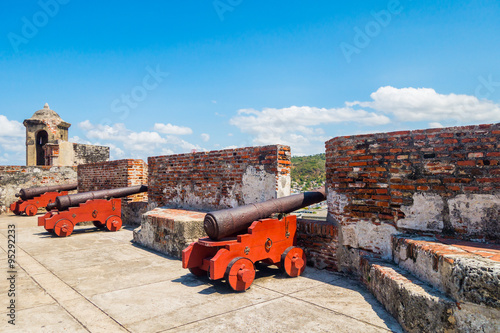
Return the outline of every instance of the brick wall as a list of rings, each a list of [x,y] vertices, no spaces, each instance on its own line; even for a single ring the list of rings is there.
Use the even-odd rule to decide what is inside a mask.
[[[148,172],[148,166],[143,160],[137,159],[126,159],[89,164],[80,165],[77,167],[78,173],[78,191],[83,192],[132,186],[136,185],[147,184]],[[136,202],[147,201],[147,193],[140,193],[129,197],[129,201]]]
[[[337,226],[327,222],[321,221],[302,219],[297,219],[297,245],[304,249],[306,253],[308,264],[319,269],[336,270],[338,269],[336,255],[338,243],[338,230]]]
[[[181,208],[207,210],[228,208],[288,195],[290,194],[290,148],[286,146],[274,145],[273,146],[253,147],[186,154],[152,157],[148,158],[149,172],[149,194],[150,203],[157,206],[168,206],[174,208]]]
[[[333,138],[326,143],[326,171],[329,213],[340,225],[340,242],[348,249],[358,249],[380,254],[384,257],[390,256],[390,235],[401,232],[413,232],[441,234],[468,239],[498,241],[500,237],[499,211],[500,207],[500,124],[485,125],[419,130]]]
[[[26,188],[34,186],[46,186],[76,182],[77,178],[76,167],[62,167],[40,166],[0,166],[0,213],[7,213],[10,204],[18,199],[14,196],[22,188]]]

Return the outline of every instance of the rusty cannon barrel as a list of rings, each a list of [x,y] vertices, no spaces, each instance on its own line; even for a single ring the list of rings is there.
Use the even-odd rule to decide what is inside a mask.
[[[57,197],[54,203],[48,204],[46,208],[49,210],[56,208],[60,211],[66,210],[71,207],[77,207],[79,204],[84,203],[89,200],[99,199],[116,198],[120,198],[139,193],[147,192],[148,188],[146,185],[139,185],[135,186],[102,190],[86,192]]]
[[[325,200],[325,188],[321,187],[312,191],[280,198],[276,199],[272,199],[261,203],[256,203],[234,208],[215,211],[207,213],[204,219],[204,229],[208,236],[213,240],[218,240],[238,233],[245,230],[255,221],[261,219],[266,218],[275,213],[289,213],[299,209]]]
[[[48,192],[53,192],[68,191],[77,189],[77,183],[72,183],[68,184],[56,185],[50,186],[36,187],[32,187],[20,190],[15,196],[20,198],[25,201]]]

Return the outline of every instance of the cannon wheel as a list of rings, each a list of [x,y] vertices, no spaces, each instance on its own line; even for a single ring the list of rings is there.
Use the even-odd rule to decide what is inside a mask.
[[[25,211],[24,211],[27,216],[35,216],[38,211],[38,207],[32,204],[30,204],[26,206]]]
[[[304,272],[306,265],[306,256],[303,250],[299,247],[291,246],[284,251],[281,257],[281,269],[290,277],[295,277],[300,276]]]
[[[107,230],[112,231],[118,231],[122,226],[122,222],[121,218],[115,215],[112,215],[106,219],[106,221],[105,225]]]
[[[192,274],[198,277],[205,276],[207,275],[207,271],[204,270],[198,267],[193,267],[189,268],[189,270]]]
[[[70,220],[66,219],[60,219],[55,225],[53,230],[56,235],[60,237],[66,237],[70,235],[73,231],[74,227],[73,223]]]
[[[93,221],[94,226],[98,228],[99,229],[104,229],[106,226],[106,224],[101,222],[102,221]]]
[[[230,262],[227,267],[225,275],[225,278],[230,287],[235,291],[244,291],[248,289],[253,282],[255,275],[255,270],[253,262],[250,259],[242,257],[237,257]]]

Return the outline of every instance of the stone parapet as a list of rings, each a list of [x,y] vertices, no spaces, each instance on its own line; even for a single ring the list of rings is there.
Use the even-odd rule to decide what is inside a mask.
[[[202,210],[216,210],[235,207],[290,195],[290,163],[291,155],[289,146],[274,145],[270,146],[251,147],[185,154],[152,157],[148,158],[149,171],[148,186],[148,194],[150,202],[153,206],[162,207],[167,206],[171,208]]]

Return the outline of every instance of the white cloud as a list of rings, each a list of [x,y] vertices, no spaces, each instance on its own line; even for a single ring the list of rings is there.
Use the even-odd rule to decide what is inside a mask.
[[[230,119],[230,124],[238,127],[242,132],[250,134],[254,136],[253,143],[258,145],[277,144],[283,144],[290,145],[293,149],[293,154],[308,154],[323,151],[324,142],[331,137],[324,136],[325,132],[321,126],[329,124],[338,124],[346,122],[351,122],[368,125],[381,125],[389,123],[390,119],[386,116],[371,112],[346,107],[329,109],[305,106],[300,107],[296,106],[280,109],[270,108],[265,108],[261,111],[250,109],[243,109],[238,111],[238,115]]]
[[[368,107],[386,114],[393,114],[398,120],[407,122],[414,121],[428,121],[455,120],[462,123],[493,122],[500,121],[500,105],[494,103],[488,100],[479,100],[476,96],[451,94],[439,94],[434,89],[426,88],[402,88],[400,89],[389,86],[385,86],[380,88],[375,92],[370,95],[373,101],[365,102],[361,102],[357,101],[345,104],[348,106],[355,106]]]
[[[78,126],[80,128],[87,131],[93,129],[94,127],[89,120],[85,120],[85,121],[79,123]]]
[[[432,122],[427,125],[431,128],[442,128],[444,127],[441,123],[437,122]]]
[[[158,147],[162,144],[167,143],[167,140],[159,135],[157,132],[133,132],[128,135],[126,143],[127,148],[133,151],[153,152],[154,148]]]
[[[25,128],[22,123],[14,120],[9,120],[5,115],[0,115],[0,153],[4,152],[0,159],[0,164],[20,165],[24,164],[26,146],[25,145]],[[13,153],[6,153],[11,152]]]
[[[198,145],[192,144],[184,140],[174,136],[167,136],[166,139],[168,144],[180,147],[185,152],[187,152],[193,150],[193,149],[199,151],[205,151],[207,150],[203,148]]]
[[[236,126],[244,133],[250,134],[253,138],[252,142],[259,145],[268,144],[286,144],[292,146],[292,153],[300,155],[313,153],[324,150],[324,142],[330,138],[338,135],[355,134],[359,132],[370,133],[382,130],[373,126],[387,125],[392,124],[392,128],[385,126],[383,130],[396,130],[397,123],[419,122],[426,121],[430,127],[443,127],[442,123],[451,123],[455,125],[477,123],[491,123],[500,121],[500,105],[488,100],[480,99],[474,96],[451,94],[439,94],[434,89],[426,88],[397,88],[386,86],[381,87],[370,95],[371,101],[363,101],[346,102],[344,107],[327,109],[307,106],[294,106],[279,109],[273,108],[265,108],[261,110],[247,109],[238,110],[237,115],[230,119],[230,124]],[[332,125],[339,125],[345,128],[350,125],[354,125],[350,133],[346,131],[338,132],[326,132],[327,126],[331,131]]]
[[[141,158],[145,160],[150,156],[169,155],[176,153],[187,153],[194,149],[198,151],[204,151],[205,149],[197,145],[192,144],[174,135],[163,136],[159,133],[155,131],[146,131],[136,132],[126,128],[125,124],[119,123],[109,125],[93,124],[87,120],[77,126],[84,131],[87,138],[92,141],[91,144],[96,144],[97,140],[102,145],[111,147],[111,155],[112,159],[119,158]],[[84,141],[78,137],[72,137],[80,141]]]
[[[164,134],[177,135],[185,135],[192,134],[193,132],[191,128],[187,127],[178,126],[170,124],[171,123],[165,124],[159,123],[155,123],[154,128],[154,130]]]
[[[205,133],[203,133],[200,135],[202,139],[204,142],[208,142],[210,139],[210,135]]]
[[[7,116],[1,115],[0,116],[0,137],[24,137],[25,135],[25,128],[22,123],[19,122],[14,120],[8,120]]]
[[[172,150],[167,148],[163,148],[161,151],[161,155],[170,155],[174,154],[174,150],[173,152]]]
[[[82,144],[93,144],[90,141],[83,139],[78,136],[74,136],[72,137],[71,137],[67,140],[70,142]]]

